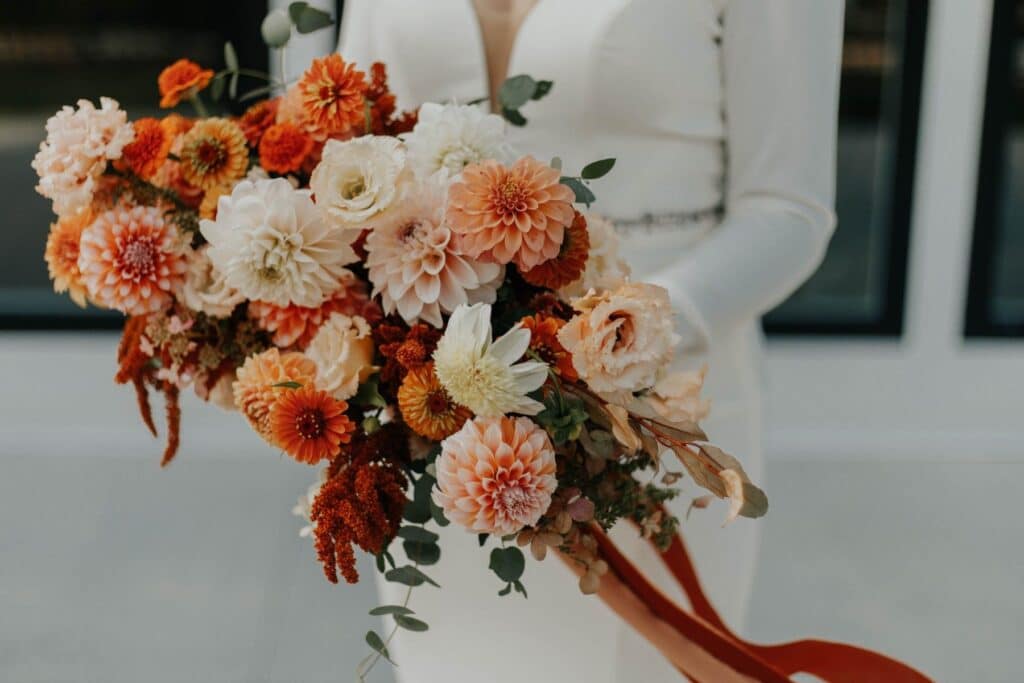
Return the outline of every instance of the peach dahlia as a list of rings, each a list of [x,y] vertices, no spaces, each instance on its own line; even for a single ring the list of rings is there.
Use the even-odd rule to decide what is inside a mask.
[[[313,384],[316,373],[316,365],[302,353],[292,352],[281,353],[275,346],[258,354],[248,357],[238,372],[233,386],[234,402],[256,431],[268,442],[275,443],[269,415],[272,407],[281,394],[289,389],[279,385],[286,382],[294,382],[302,385]]]
[[[80,214],[63,218],[53,224],[46,243],[45,256],[50,278],[53,280],[55,293],[62,293],[67,291],[74,302],[81,307],[86,306],[86,287],[82,279],[78,264],[81,236],[86,227],[91,223],[93,216],[91,210]]]

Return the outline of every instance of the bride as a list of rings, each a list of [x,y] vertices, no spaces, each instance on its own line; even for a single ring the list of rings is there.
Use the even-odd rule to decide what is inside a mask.
[[[504,77],[521,73],[555,82],[550,95],[524,108],[529,125],[512,129],[512,143],[521,153],[555,152],[569,173],[598,158],[616,157],[615,170],[598,185],[596,210],[616,223],[623,253],[637,277],[666,286],[676,306],[682,354],[693,364],[709,363],[707,392],[716,402],[704,427],[713,439],[742,460],[753,481],[762,481],[759,316],[790,294],[819,264],[835,223],[833,208],[837,91],[842,15],[840,0],[351,0],[345,3],[339,50],[356,63],[385,62],[401,108],[427,101],[470,100],[489,94],[493,103]],[[418,590],[413,607],[432,626],[429,634],[401,634],[393,649],[402,683],[549,681],[679,683],[680,674],[597,599],[581,597],[571,572],[554,558],[532,564],[523,579],[530,598],[496,596],[500,585],[486,572],[487,550],[478,548],[476,536],[452,525],[445,529],[445,555],[431,573],[444,590]],[[696,511],[681,527],[710,596],[730,626],[741,628],[755,566],[758,522],[743,519],[721,529],[722,511]],[[631,528],[615,529],[616,540],[641,568],[682,601],[653,553]],[[682,519],[696,489],[685,489],[672,509]],[[399,587],[380,582],[383,604],[400,602]]]

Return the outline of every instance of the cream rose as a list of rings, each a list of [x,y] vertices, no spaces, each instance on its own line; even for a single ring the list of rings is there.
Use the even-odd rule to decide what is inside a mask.
[[[710,411],[711,401],[700,397],[707,369],[706,365],[697,371],[682,371],[670,373],[659,379],[643,399],[658,415],[671,423],[682,424],[687,422],[696,424],[707,417]]]
[[[316,386],[332,394],[336,399],[345,400],[355,395],[360,384],[370,377],[378,368],[373,365],[374,347],[370,326],[364,318],[334,313],[319,329],[305,352],[317,367]]]
[[[213,317],[221,318],[230,316],[235,306],[244,301],[245,297],[237,290],[229,286],[223,277],[215,268],[208,255],[209,246],[205,245],[190,255],[185,280],[180,293],[181,300],[191,309]]]
[[[674,331],[672,308],[666,290],[655,285],[626,282],[614,290],[601,293],[592,292],[572,302],[578,314],[561,329],[558,335],[559,340],[571,354],[573,364],[579,375],[595,391],[608,393],[633,392],[649,388],[655,384],[659,371],[671,362],[678,338]]]

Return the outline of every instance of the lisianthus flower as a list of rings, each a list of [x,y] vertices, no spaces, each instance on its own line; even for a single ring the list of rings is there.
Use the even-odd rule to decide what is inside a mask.
[[[468,409],[454,402],[435,375],[433,363],[428,363],[407,373],[397,393],[397,402],[404,421],[416,433],[430,440],[438,441],[456,432],[472,414]]]
[[[349,405],[344,401],[335,399],[328,393],[311,386],[304,386],[298,389],[283,391],[271,407],[269,419],[273,441],[289,455],[300,462],[312,465],[337,455],[342,444],[350,442],[356,425],[344,414]]]
[[[370,327],[362,317],[333,313],[319,329],[306,350],[306,354],[317,365],[316,385],[338,399],[346,399],[355,395],[360,384],[368,379],[378,368],[373,365],[374,344]]]
[[[190,98],[207,87],[214,74],[212,70],[202,68],[197,64],[185,58],[178,60],[163,70],[158,77],[158,88],[161,95],[160,107],[171,108],[177,105],[181,100]]]
[[[210,244],[209,257],[229,285],[251,300],[268,302],[281,306],[292,304],[310,307],[317,307],[331,294],[339,288],[345,265],[355,260],[355,255],[342,231],[332,230],[325,224],[308,191],[295,189],[283,177],[253,182],[246,180],[235,185],[231,194],[220,198],[216,220],[203,219],[200,223],[201,232]]]
[[[478,302],[493,303],[504,274],[502,266],[466,258],[456,250],[452,233],[444,221],[445,197],[443,186],[439,182],[425,181],[409,194],[408,198],[382,219],[370,233],[366,241],[368,275],[374,286],[374,295],[380,295],[384,311],[389,314],[396,312],[410,325],[421,319],[437,327],[442,327],[442,313],[450,313],[459,305]]]
[[[585,268],[581,276],[574,281],[557,289],[559,296],[565,301],[582,296],[592,289],[600,292],[617,287],[630,275],[630,267],[619,254],[620,242],[613,223],[593,213],[584,213],[587,226],[589,249]]]
[[[452,184],[449,193],[447,222],[458,237],[458,244],[467,255],[503,264],[513,262],[524,272],[559,254],[565,231],[572,223],[575,213],[573,207],[574,195],[571,189],[561,183],[559,171],[527,155],[508,168],[493,160],[467,166],[460,181]]]
[[[491,307],[485,303],[469,306],[460,306],[453,313],[434,353],[435,371],[442,384],[454,400],[480,416],[495,417],[508,413],[537,414],[544,405],[526,395],[542,386],[547,376],[547,365],[534,361],[518,362],[529,346],[531,332],[518,326],[492,342]]]
[[[185,279],[179,295],[182,302],[189,308],[215,318],[222,318],[230,316],[235,307],[246,299],[243,294],[229,285],[221,274],[214,266],[208,255],[209,245],[204,245],[190,254]]]
[[[466,166],[492,159],[504,162],[511,158],[511,150],[506,140],[506,129],[504,119],[498,115],[486,113],[479,107],[469,105],[425,103],[419,109],[417,122],[411,133],[405,136],[411,166],[422,178],[443,170],[447,176],[454,176],[462,172]]]
[[[244,177],[248,167],[249,158],[245,137],[238,125],[228,119],[218,118],[201,119],[185,134],[179,157],[184,178],[191,184],[204,190],[227,185]]]
[[[139,177],[147,180],[153,177],[168,157],[173,141],[173,135],[159,119],[149,117],[136,120],[133,124],[135,134],[132,142],[125,146],[122,152],[121,163]]]
[[[135,316],[159,311],[171,303],[173,293],[182,283],[187,266],[186,257],[176,226],[165,219],[162,211],[155,207],[136,206],[132,208],[117,208],[100,214],[81,234],[78,266],[91,300],[98,305]]]
[[[478,417],[466,422],[460,430],[443,441],[440,454],[435,462],[437,485],[432,494],[433,502],[443,509],[447,518],[473,532],[506,536],[536,524],[548,509],[557,486],[555,453],[547,433],[530,419],[505,417],[487,418]]]
[[[658,379],[650,391],[643,396],[643,400],[654,409],[656,413],[669,422],[678,424],[691,423],[695,424],[706,418],[710,412],[711,401],[700,396],[707,370],[705,366],[696,371],[679,371],[666,374]]]
[[[337,53],[324,58],[315,59],[297,85],[302,98],[302,104],[308,118],[319,128],[332,136],[345,136],[364,121],[364,96],[367,86],[364,73],[345,61]]]
[[[312,150],[314,144],[312,138],[296,126],[289,123],[278,123],[268,128],[261,137],[259,145],[259,151],[260,165],[267,171],[280,174],[284,174],[296,172],[302,168],[303,163]]]
[[[521,274],[524,280],[531,284],[549,289],[556,289],[569,284],[580,278],[586,266],[589,249],[589,239],[586,219],[577,211],[571,226],[566,230],[558,255]]]
[[[578,376],[573,364],[571,355],[558,340],[558,332],[565,325],[564,321],[552,316],[539,314],[523,318],[521,322],[523,328],[531,333],[529,348],[555,371],[562,378],[567,381],[573,382],[577,380]]]
[[[234,400],[235,404],[257,432],[270,443],[274,443],[269,416],[271,408],[281,393],[289,389],[279,385],[288,382],[295,382],[301,385],[312,385],[315,379],[316,365],[302,353],[292,352],[281,353],[275,346],[262,352],[249,356],[238,370],[233,386]]]
[[[251,147],[258,147],[260,140],[267,129],[271,127],[275,122],[280,104],[280,97],[258,102],[247,109],[238,120],[238,124]]]

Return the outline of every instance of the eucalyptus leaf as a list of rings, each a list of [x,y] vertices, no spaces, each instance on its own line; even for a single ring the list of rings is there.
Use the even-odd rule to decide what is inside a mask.
[[[440,539],[437,534],[418,526],[408,526],[403,526],[398,530],[397,535],[404,540],[421,543],[430,544],[435,543]]]
[[[422,566],[431,566],[437,564],[441,555],[441,549],[437,544],[431,543],[422,543],[407,541],[403,541],[403,549],[410,560]]]
[[[524,586],[519,580],[513,582],[513,586],[516,592],[522,594],[524,598],[528,598],[527,592]]]
[[[506,582],[511,583],[520,579],[525,569],[525,557],[519,547],[513,547],[496,548],[491,551],[489,567],[499,578]]]
[[[550,92],[554,85],[553,81],[547,80],[539,80],[537,84],[531,99],[536,100],[540,100]]]
[[[417,568],[411,565],[406,565],[388,571],[385,575],[385,579],[388,581],[408,586],[415,587],[427,583],[436,587],[441,586]]]
[[[506,596],[510,594],[513,588],[512,583],[507,583],[500,591],[499,589],[498,595],[502,597]]]
[[[302,387],[302,384],[294,381],[284,381],[272,385],[273,388],[278,388],[297,389]]]
[[[225,75],[216,76],[211,83],[209,92],[211,99],[216,102],[220,100],[224,93],[227,82]]]
[[[614,158],[606,158],[586,164],[581,172],[581,177],[588,180],[601,178],[613,169],[616,161]]]
[[[576,203],[581,203],[589,206],[597,199],[593,193],[579,178],[563,176],[560,182],[572,189],[575,195],[575,199]]]
[[[237,72],[239,69],[239,63],[236,51],[231,42],[227,41],[224,45],[223,51],[224,55],[225,64],[228,70],[232,72]]]
[[[263,20],[260,29],[262,37],[267,46],[271,48],[283,48],[290,41],[292,24],[287,12],[279,8],[269,12]]]
[[[274,88],[272,84],[255,88],[245,93],[241,97],[237,98],[239,102],[243,102],[260,97],[261,96],[270,94]]]
[[[523,74],[514,76],[506,79],[499,90],[498,99],[502,107],[515,110],[526,104],[534,95],[539,84],[530,76]]]
[[[407,630],[415,632],[423,632],[427,631],[429,627],[427,623],[413,617],[400,615],[395,615],[395,621],[398,626]]]
[[[375,651],[382,655],[386,660],[393,664],[386,646],[381,636],[374,631],[371,630],[366,633],[365,640],[367,644]]]
[[[478,533],[478,543],[480,547],[483,547],[486,543],[490,536],[489,534],[485,533]]]
[[[333,25],[334,21],[330,14],[317,8],[312,7],[306,2],[293,2],[289,5],[288,12],[290,17],[298,33],[303,34],[307,34]]]
[[[563,163],[561,158],[556,156],[551,159],[550,166],[557,170],[561,170]]]
[[[450,522],[445,515],[443,509],[432,500],[429,501],[431,516],[434,522],[440,527],[444,527],[449,526]]]
[[[503,117],[514,126],[521,127],[526,125],[528,121],[519,111],[518,109],[511,109],[507,107],[503,107],[501,112]]]
[[[422,524],[431,520],[432,516],[430,506],[430,493],[434,483],[435,479],[429,475],[424,474],[415,482],[413,492],[413,498],[407,504],[403,512],[403,518],[407,521],[416,524]]]
[[[239,73],[235,72],[230,75],[229,80],[228,90],[228,94],[231,99],[237,99],[239,77]]]
[[[384,605],[373,608],[369,611],[369,615],[374,616],[379,616],[396,614],[401,615],[410,615],[415,614],[413,610],[405,606],[399,605]]]

